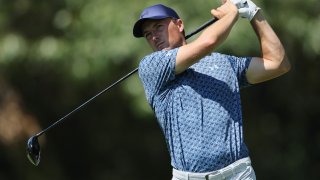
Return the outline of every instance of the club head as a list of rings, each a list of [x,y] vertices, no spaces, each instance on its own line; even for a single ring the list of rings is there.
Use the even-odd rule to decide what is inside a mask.
[[[28,158],[31,163],[36,166],[39,164],[40,160],[40,146],[38,141],[38,137],[36,136],[32,136],[32,138],[31,136],[27,142],[27,148],[26,146],[27,156]]]

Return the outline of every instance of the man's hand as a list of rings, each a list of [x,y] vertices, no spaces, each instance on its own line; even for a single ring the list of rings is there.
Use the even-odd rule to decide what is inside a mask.
[[[232,1],[228,0],[223,0],[222,2],[223,4],[219,7],[216,9],[212,9],[211,12],[212,15],[217,18],[220,19],[226,15],[228,14],[232,14],[238,16],[238,11],[237,7]]]
[[[239,15],[243,18],[247,18],[250,22],[256,14],[260,8],[255,5],[251,0],[231,0],[237,5],[239,13]]]

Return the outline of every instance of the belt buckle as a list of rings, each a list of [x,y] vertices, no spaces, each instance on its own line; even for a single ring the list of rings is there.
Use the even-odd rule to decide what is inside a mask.
[[[205,180],[209,180],[209,175],[211,174],[207,174],[206,176],[205,174]]]
[[[220,171],[215,171],[211,173],[209,173],[204,176],[205,180],[216,179],[218,178],[216,177],[223,177]]]

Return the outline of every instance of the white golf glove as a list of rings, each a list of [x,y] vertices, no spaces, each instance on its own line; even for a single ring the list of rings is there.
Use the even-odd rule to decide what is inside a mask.
[[[260,8],[255,5],[251,0],[232,0],[232,1],[238,8],[238,10],[240,17],[245,18],[246,18],[250,21],[251,21]]]

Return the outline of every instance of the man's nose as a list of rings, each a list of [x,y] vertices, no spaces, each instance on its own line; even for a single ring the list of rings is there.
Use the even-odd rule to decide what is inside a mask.
[[[154,31],[151,32],[152,36],[152,40],[157,40],[159,37],[159,33],[158,32],[154,30]]]

